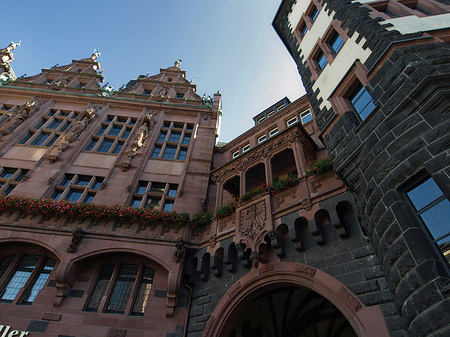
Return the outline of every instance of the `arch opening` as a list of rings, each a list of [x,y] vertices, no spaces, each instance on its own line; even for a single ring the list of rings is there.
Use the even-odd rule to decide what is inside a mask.
[[[321,295],[311,290],[302,287],[273,285],[264,288],[251,295],[236,308],[237,314],[231,326],[229,336],[234,337],[321,337],[327,336],[340,337],[352,337],[357,335],[346,318],[334,305]]]

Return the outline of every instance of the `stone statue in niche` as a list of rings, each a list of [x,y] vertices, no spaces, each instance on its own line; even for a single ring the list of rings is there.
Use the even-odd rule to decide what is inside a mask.
[[[9,134],[17,127],[26,119],[31,115],[32,110],[37,108],[39,104],[36,104],[36,102],[26,102],[23,106],[19,108],[15,114],[11,115],[10,119],[0,128],[0,136],[3,136]]]
[[[144,117],[137,133],[133,141],[130,146],[130,150],[128,151],[127,158],[122,164],[122,170],[127,171],[130,166],[132,160],[139,150],[141,148],[146,145],[144,143],[148,136],[155,122],[154,121],[153,114],[149,113]]]
[[[96,115],[95,114],[96,108],[88,108],[82,112],[80,118],[74,125],[70,132],[66,134],[54,148],[48,156],[49,161],[53,163],[57,160],[60,155],[67,149],[68,145],[78,139],[78,138],[82,132]]]

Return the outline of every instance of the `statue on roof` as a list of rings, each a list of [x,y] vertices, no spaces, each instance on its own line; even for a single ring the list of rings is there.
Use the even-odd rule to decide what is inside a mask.
[[[176,68],[180,68],[179,67],[182,61],[181,59],[177,59],[174,63],[174,65]]]
[[[17,47],[21,45],[21,41],[17,42],[15,42],[11,41],[9,45],[6,48],[0,49],[1,52],[10,52],[16,48]]]
[[[101,54],[101,53],[95,49],[94,50],[94,51],[92,55],[91,54],[91,58],[94,62]]]

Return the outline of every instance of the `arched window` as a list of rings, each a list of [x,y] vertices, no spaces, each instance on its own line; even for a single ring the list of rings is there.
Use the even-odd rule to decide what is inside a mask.
[[[31,305],[35,300],[40,291],[43,289],[49,278],[51,273],[57,262],[55,258],[42,253],[42,250],[36,249],[28,249],[22,245],[20,248],[12,249],[2,249],[0,260],[0,302],[9,303],[13,303],[25,305]]]
[[[107,264],[100,266],[95,283],[91,291],[85,306],[85,311],[97,312],[99,310],[108,313],[122,314],[127,313],[134,315],[143,316],[149,299],[155,275],[155,271],[144,263],[140,262],[135,258],[124,262]],[[106,301],[101,300],[106,297]]]

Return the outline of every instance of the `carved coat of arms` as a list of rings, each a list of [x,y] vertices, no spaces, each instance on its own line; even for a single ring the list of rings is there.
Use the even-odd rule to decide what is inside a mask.
[[[265,201],[263,200],[255,204],[253,204],[246,208],[241,211],[240,216],[241,231],[241,235],[249,238],[253,241],[255,238],[264,227],[265,222],[266,218],[266,208]]]

